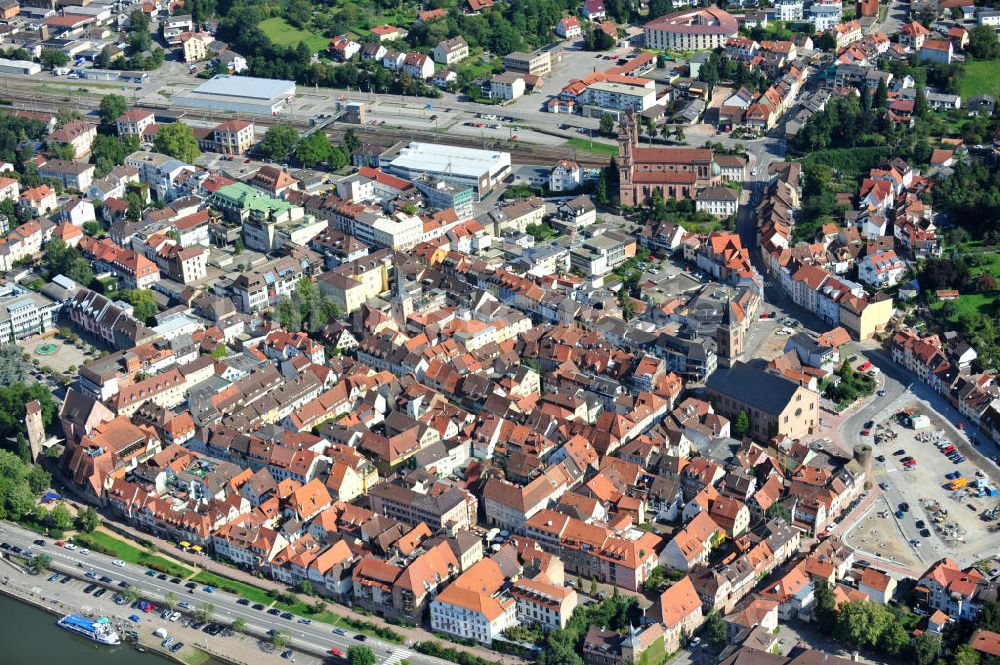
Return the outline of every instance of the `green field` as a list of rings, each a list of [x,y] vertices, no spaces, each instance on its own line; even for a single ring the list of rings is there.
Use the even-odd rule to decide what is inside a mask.
[[[617,156],[619,150],[617,146],[604,143],[596,142],[591,143],[590,139],[577,138],[573,138],[566,141],[565,145],[582,150],[600,154]]]
[[[330,39],[310,31],[296,28],[289,24],[284,18],[274,17],[262,21],[257,25],[276,46],[295,46],[301,42],[305,42],[311,51],[319,51],[327,49]]]
[[[953,321],[957,321],[963,313],[978,313],[986,315],[993,315],[998,294],[995,290],[991,292],[960,295],[956,300],[952,301],[955,307],[956,316],[951,317]],[[946,301],[938,301],[932,305],[932,309],[941,309]]]
[[[958,321],[962,314],[980,314],[988,316],[996,316],[998,304],[1000,300],[1000,288],[980,293],[966,293],[961,295],[955,300],[951,302],[955,314],[949,319],[954,322]],[[972,276],[976,277],[983,273],[988,273],[1000,282],[1000,254],[995,251],[995,247],[987,245],[986,250],[975,253],[976,260],[982,261],[981,265],[974,265],[971,269]],[[972,248],[983,244],[977,242],[970,242],[962,245],[960,249],[972,257],[973,253]],[[936,301],[931,306],[933,310],[938,310],[945,306],[945,301]]]
[[[90,534],[80,534],[73,538],[73,542],[77,545],[115,557],[124,561],[142,566],[179,577],[188,577],[192,571],[165,558],[150,553],[114,537],[101,532],[96,531]]]
[[[995,97],[1000,96],[1000,76],[998,76],[998,65],[996,61],[969,61],[964,65],[965,74],[961,81],[960,93],[964,100],[979,94],[988,94]]]

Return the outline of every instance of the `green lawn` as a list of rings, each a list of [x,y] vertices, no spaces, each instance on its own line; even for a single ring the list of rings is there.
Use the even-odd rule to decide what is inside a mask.
[[[960,93],[963,99],[968,99],[978,94],[988,94],[994,96],[1000,96],[1000,78],[997,74],[999,65],[996,61],[967,61],[964,67],[965,73],[961,81]]]
[[[260,22],[258,26],[275,45],[282,46],[295,46],[301,42],[305,42],[312,51],[319,51],[327,49],[330,39],[310,31],[296,28],[280,17],[273,17]]]
[[[596,142],[591,143],[590,139],[576,138],[572,138],[567,140],[565,145],[579,149],[599,154],[610,155],[617,156],[619,150],[617,146],[604,143]]]
[[[990,292],[969,294],[960,295],[955,301],[940,301],[935,302],[931,305],[931,309],[938,310],[945,306],[945,302],[951,302],[955,309],[955,315],[949,319],[956,322],[963,313],[977,313],[985,315],[993,315],[996,309],[997,300],[1000,295],[1000,291],[995,290]]]
[[[193,578],[194,581],[226,591],[236,594],[252,602],[269,605],[273,602],[273,598],[264,590],[254,586],[217,575],[206,571],[202,571]]]
[[[72,539],[75,544],[118,558],[124,561],[142,566],[172,575],[185,578],[191,575],[192,571],[165,558],[150,553],[114,537],[101,532],[96,531],[90,534],[79,534]]]

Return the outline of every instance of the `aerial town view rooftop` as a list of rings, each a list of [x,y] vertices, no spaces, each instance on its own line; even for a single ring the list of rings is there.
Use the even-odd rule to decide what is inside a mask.
[[[689,0],[469,0],[400,1],[0,0],[0,598],[2,662],[17,665],[115,665],[119,663],[397,665],[995,665],[1000,662],[1000,142],[1000,0],[734,0],[716,5]]]

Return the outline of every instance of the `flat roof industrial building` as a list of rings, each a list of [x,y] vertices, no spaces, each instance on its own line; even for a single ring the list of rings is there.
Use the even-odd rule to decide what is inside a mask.
[[[481,198],[511,173],[511,162],[510,153],[461,147],[450,145],[412,142],[400,149],[398,156],[391,158],[382,157],[382,165],[389,172],[411,180],[422,174],[427,174],[447,181],[472,187]]]
[[[283,109],[294,97],[296,90],[295,81],[226,75],[217,75],[200,86],[186,93],[180,93],[172,97],[172,103],[183,106],[266,115],[274,115]]]
[[[37,63],[30,61],[6,59],[0,59],[0,73],[31,75],[37,74],[41,72],[41,66]]]

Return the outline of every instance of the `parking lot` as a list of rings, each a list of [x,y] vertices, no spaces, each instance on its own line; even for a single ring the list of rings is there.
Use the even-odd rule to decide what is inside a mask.
[[[966,559],[992,556],[996,539],[991,530],[996,529],[995,510],[998,500],[986,495],[985,486],[996,487],[996,468],[975,452],[973,445],[962,436],[951,435],[944,422],[934,413],[921,408],[916,401],[904,404],[904,409],[916,408],[914,415],[928,417],[929,426],[914,430],[896,417],[877,423],[867,438],[874,444],[873,479],[885,493],[885,504],[879,504],[849,535],[848,543],[866,552],[903,562],[916,559],[925,563],[945,555]],[[951,444],[955,446],[951,459],[946,454]]]
[[[79,578],[62,573],[49,571],[37,576],[23,575],[9,568],[6,573],[14,583],[31,589],[42,597],[63,604],[73,612],[84,615],[107,616],[125,642],[138,638],[145,648],[162,652],[169,651],[182,660],[199,660],[206,645],[205,636],[228,638],[223,642],[213,642],[213,649],[224,649],[227,654],[242,662],[279,663],[295,662],[309,664],[323,662],[318,657],[285,648],[277,649],[267,640],[237,633],[221,622],[198,620],[193,613],[186,615],[142,600],[131,603],[122,596],[124,582],[92,573],[93,577]],[[178,608],[192,613],[195,606],[182,600],[177,603]]]

